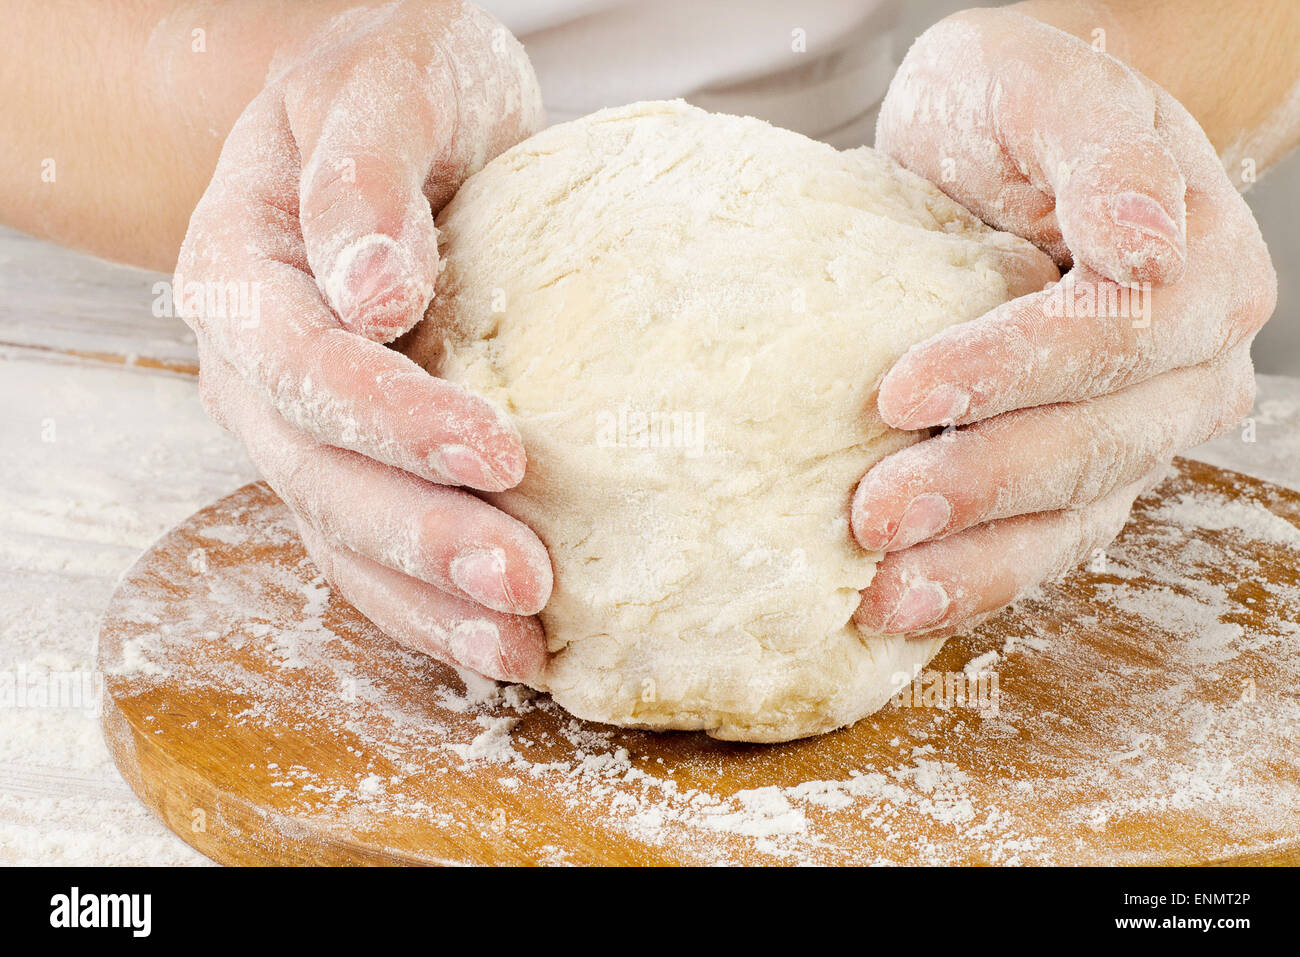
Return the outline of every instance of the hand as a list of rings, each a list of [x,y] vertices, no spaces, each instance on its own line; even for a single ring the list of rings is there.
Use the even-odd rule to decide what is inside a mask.
[[[542,114],[535,80],[522,49],[494,20],[459,2],[405,2],[344,13],[282,58],[269,84],[249,105],[228,137],[212,181],[193,215],[177,266],[174,296],[199,340],[202,397],[208,412],[242,439],[256,467],[295,514],[307,550],[331,584],[392,637],[437,658],[500,679],[527,680],[545,663],[545,637],[534,615],[550,597],[551,570],[544,546],[528,528],[456,485],[490,492],[514,486],[524,474],[525,454],[518,432],[497,408],[456,386],[430,376],[402,354],[381,344],[414,326],[428,306],[438,268],[433,212],[485,161],[541,127]],[[238,308],[213,308],[226,291],[244,292]]]
[[[1170,95],[1114,58],[1019,12],[1004,10],[969,10],[943,21],[919,38],[899,69],[882,106],[876,145],[993,225],[1031,240],[1071,270],[1059,287],[1018,298],[972,321],[955,326],[910,349],[883,378],[878,403],[884,421],[902,430],[961,425],[887,457],[862,479],[852,505],[852,530],[863,547],[888,552],[855,617],[864,627],[884,632],[953,633],[969,629],[1045,578],[1064,573],[1118,533],[1136,496],[1160,478],[1173,455],[1226,431],[1250,412],[1255,389],[1248,345],[1276,304],[1276,277],[1257,227],[1197,123]],[[1118,295],[1117,283],[1152,283],[1138,301]],[[1088,316],[1089,292],[1106,305]]]

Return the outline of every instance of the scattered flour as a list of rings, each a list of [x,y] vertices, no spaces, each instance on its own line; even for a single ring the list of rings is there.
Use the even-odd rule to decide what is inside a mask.
[[[827,770],[790,779],[788,770],[762,771],[771,752],[681,735],[666,738],[575,721],[543,694],[448,669],[390,643],[331,598],[328,588],[305,559],[224,570],[190,603],[125,585],[113,614],[165,639],[128,646],[175,682],[217,688],[252,704],[239,721],[321,735],[342,727],[351,737],[362,777],[341,780],[326,768],[267,767],[317,815],[415,818],[452,833],[487,829],[515,800],[559,803],[567,821],[591,823],[684,860],[719,864],[753,857],[785,862],[938,863],[960,860],[1007,864],[1152,861],[1154,853],[1117,838],[1135,826],[1228,827],[1257,847],[1295,831],[1300,784],[1272,774],[1258,756],[1300,751],[1300,699],[1282,691],[1300,684],[1300,586],[1274,573],[1300,552],[1291,524],[1241,494],[1225,516],[1218,497],[1177,476],[1163,492],[1138,504],[1145,531],[1129,530],[1108,552],[1104,572],[1076,574],[1069,598],[1059,585],[1042,586],[1020,602],[1018,611],[955,643],[948,667],[1000,676],[1002,696],[998,713],[894,707],[868,720],[888,730],[862,755],[847,751],[830,736],[799,744],[802,766]],[[418,781],[447,774],[487,789],[480,805],[426,800]],[[288,543],[293,532],[278,505],[239,506],[263,539]],[[1236,590],[1243,579],[1257,581],[1269,626],[1253,625]],[[1081,589],[1088,594],[1088,612],[1063,621],[1053,612]],[[561,842],[538,840],[550,863],[581,863]],[[1245,544],[1254,540],[1277,550],[1272,566],[1255,565]],[[1098,638],[1103,626],[1134,635],[1128,643]],[[138,659],[134,667],[143,688],[158,678]],[[301,678],[278,679],[289,659]],[[365,667],[358,667],[353,650],[365,645]],[[1243,679],[1254,684],[1252,695],[1236,693]]]

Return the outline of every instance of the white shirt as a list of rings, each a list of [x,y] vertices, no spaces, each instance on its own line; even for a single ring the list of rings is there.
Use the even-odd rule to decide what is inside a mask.
[[[900,0],[807,0],[797,4],[771,0],[477,0],[480,6],[498,18],[522,41],[538,75],[550,123],[567,121],[604,107],[644,100],[681,97],[707,110],[758,117],[843,148],[872,143],[876,110],[894,70],[893,34]]]

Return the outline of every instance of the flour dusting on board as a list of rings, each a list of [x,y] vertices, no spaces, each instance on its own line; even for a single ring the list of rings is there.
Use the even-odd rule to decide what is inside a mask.
[[[1163,845],[1263,851],[1293,834],[1300,793],[1294,769],[1260,757],[1300,752],[1299,586],[1300,530],[1244,485],[1227,498],[1192,481],[1185,470],[1138,505],[1138,518],[1098,567],[1039,590],[973,636],[955,640],[936,664],[957,676],[997,673],[1001,692],[997,711],[892,706],[847,731],[783,746],[734,745],[688,734],[660,736],[579,722],[542,694],[453,671],[390,642],[337,599],[296,547],[286,513],[268,495],[213,507],[206,522],[220,533],[179,530],[159,553],[181,574],[190,542],[236,540],[248,528],[276,559],[222,565],[179,598],[129,576],[109,616],[122,624],[130,680],[116,698],[145,697],[161,680],[238,703],[197,732],[237,736],[252,727],[291,729],[310,740],[339,739],[356,760],[354,770],[267,758],[251,771],[283,793],[291,815],[364,832],[406,820],[436,830],[456,846],[473,846],[476,836],[504,829],[546,863],[588,863],[592,846],[642,846],[652,858],[692,862],[1023,863],[1155,862]],[[528,816],[543,801],[573,827],[596,834],[585,851]]]

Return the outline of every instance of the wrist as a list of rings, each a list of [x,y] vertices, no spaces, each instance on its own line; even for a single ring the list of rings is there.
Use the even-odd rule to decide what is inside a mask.
[[[309,42],[324,24],[346,11],[368,6],[352,0],[321,0],[309,4],[285,0],[269,3],[258,0],[196,0],[173,6],[147,30],[139,92],[153,126],[153,139],[171,151],[183,180],[178,187],[190,199],[181,210],[185,220],[210,179],[226,137],[241,114],[277,72],[309,51]]]
[[[1282,116],[1286,102],[1296,102],[1300,71],[1300,6],[1289,0],[1141,0],[1126,2],[1102,0],[1086,4],[1071,0],[1027,0],[1007,8],[1029,15],[1111,54],[1166,90],[1194,116],[1219,154],[1238,152],[1242,143],[1256,142],[1258,154],[1250,158],[1260,171],[1278,160],[1300,140],[1300,116]]]

